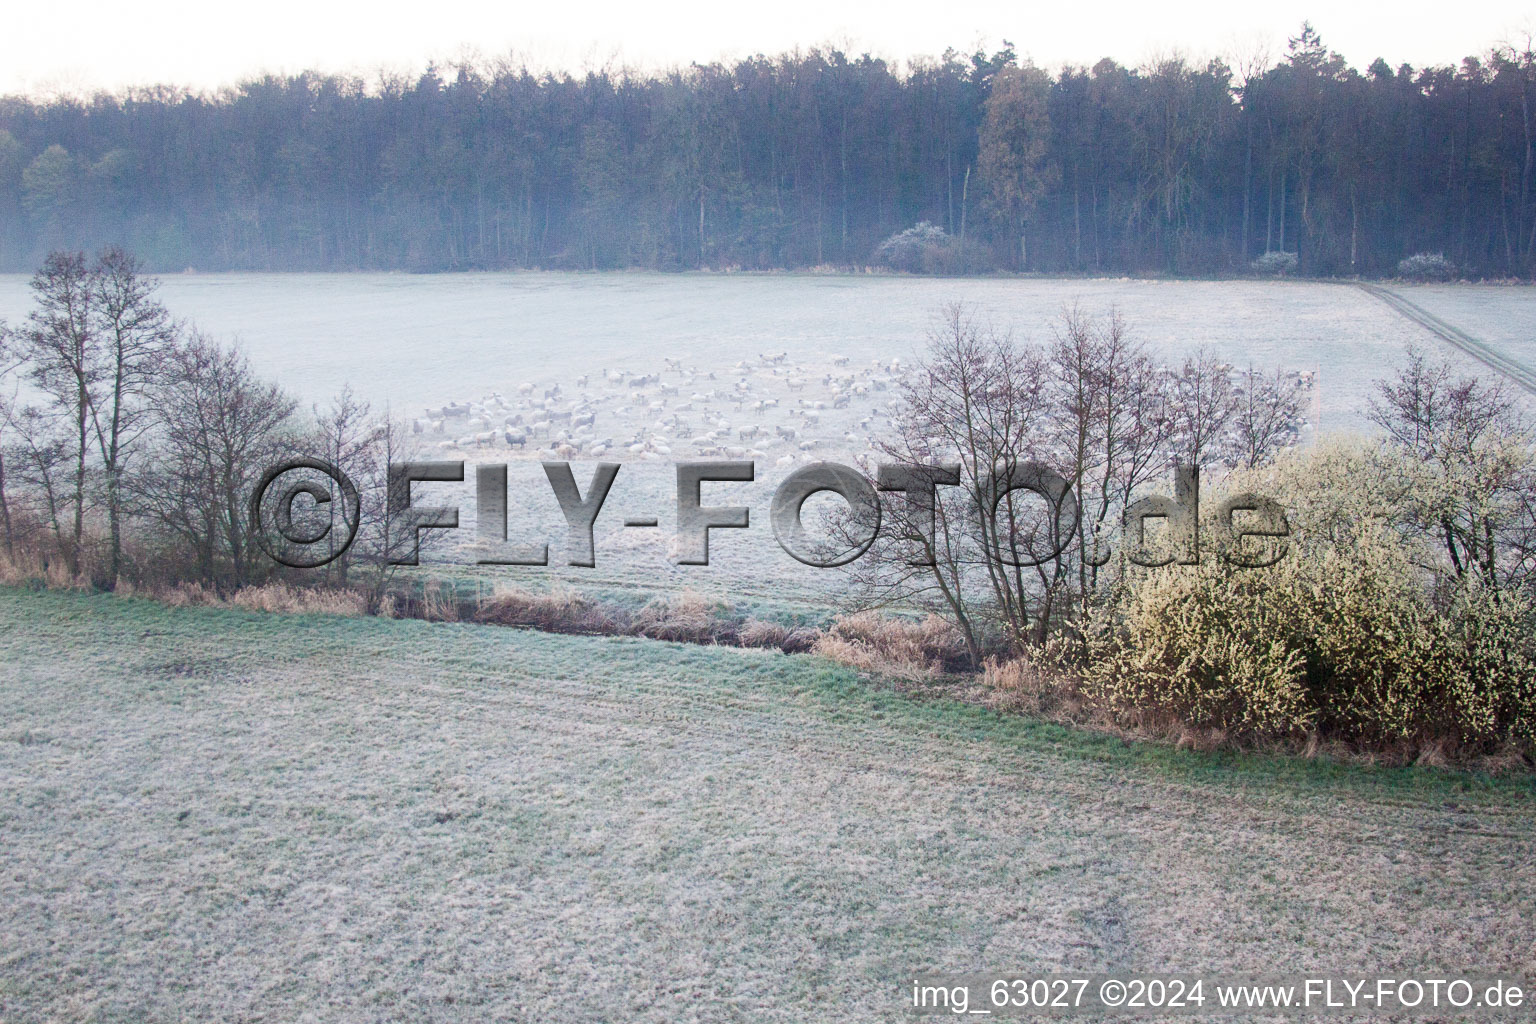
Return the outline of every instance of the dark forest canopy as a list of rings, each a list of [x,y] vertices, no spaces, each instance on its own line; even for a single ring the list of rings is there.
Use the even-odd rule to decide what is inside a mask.
[[[965,266],[1048,272],[1231,274],[1266,252],[1296,252],[1301,274],[1391,274],[1404,256],[1439,251],[1470,276],[1531,276],[1536,264],[1535,54],[1506,48],[1444,68],[1348,67],[1307,25],[1279,61],[1240,80],[1221,60],[1196,67],[1176,57],[1133,70],[1108,60],[1051,74],[1018,61],[1012,48],[896,65],[827,48],[652,74],[541,74],[510,65],[431,68],[416,81],[322,76],[267,77],[209,96],[163,87],[76,100],[0,99],[0,268],[27,270],[49,249],[124,244],[158,269],[778,268],[864,265],[890,235],[924,221],[964,242]]]

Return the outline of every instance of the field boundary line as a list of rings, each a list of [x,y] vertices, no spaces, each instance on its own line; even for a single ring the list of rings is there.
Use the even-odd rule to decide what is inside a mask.
[[[1450,324],[1407,299],[1382,286],[1365,282],[1355,282],[1357,287],[1383,302],[1408,319],[1429,331],[1454,348],[1509,378],[1532,394],[1536,394],[1536,370],[1531,367],[1496,350],[1490,345]]]

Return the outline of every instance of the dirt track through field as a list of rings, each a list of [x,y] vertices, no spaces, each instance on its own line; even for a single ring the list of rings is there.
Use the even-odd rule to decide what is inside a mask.
[[[1188,971],[1536,969],[1536,877],[1527,800],[1496,793],[1453,802],[1387,786],[1138,768],[1114,750],[986,714],[887,696],[814,658],[619,639],[553,636],[487,627],[165,609],[146,602],[0,591],[0,1020],[869,1021],[901,1019],[906,980],[918,970],[1184,970]]]
[[[1398,294],[1384,287],[1366,282],[1356,282],[1359,288],[1376,298],[1458,350],[1508,378],[1529,392],[1536,394],[1536,369],[1523,362],[1499,352],[1492,346],[1452,325]]]

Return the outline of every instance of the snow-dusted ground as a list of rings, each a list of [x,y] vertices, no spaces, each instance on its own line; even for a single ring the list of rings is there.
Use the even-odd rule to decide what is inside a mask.
[[[1432,285],[1393,285],[1400,295],[1507,355],[1529,366],[1536,366],[1536,287],[1517,285],[1436,284]]]
[[[810,366],[842,353],[856,367],[916,354],[935,311],[945,302],[965,301],[1003,328],[1028,337],[1046,337],[1063,306],[1076,302],[1091,313],[1119,307],[1145,341],[1172,361],[1199,344],[1211,345],[1231,364],[1318,370],[1323,429],[1357,427],[1371,380],[1388,371],[1408,342],[1436,345],[1433,338],[1350,285],[1284,281],[1210,281],[943,279],[874,276],[509,273],[424,276],[385,274],[172,275],[164,278],[163,297],[173,311],[221,337],[240,337],[259,367],[312,401],[322,401],[347,381],[366,397],[406,414],[498,390],[510,396],[524,380],[542,387],[606,369],[658,372],[668,357],[718,372],[764,353],[787,352],[789,364]],[[1529,288],[1465,289],[1461,302],[1521,337],[1536,333]],[[0,318],[18,321],[28,309],[25,277],[0,276]]]
[[[1412,778],[1140,748],[965,707],[893,697],[814,657],[470,626],[165,608],[142,600],[0,589],[0,1019],[7,1022],[318,1021],[870,1022],[904,1020],[911,974],[925,970],[1266,972],[1309,969],[1430,978],[1473,969],[1532,974],[1536,908],[1529,793],[1511,781],[1494,793],[1422,772]]]
[[[1372,381],[1389,373],[1410,342],[1438,351],[1472,371],[1482,369],[1382,303],[1350,285],[1286,281],[1175,282],[1138,280],[944,279],[867,276],[517,273],[420,276],[381,274],[172,275],[163,279],[163,297],[173,312],[224,338],[240,338],[257,367],[311,402],[323,402],[347,382],[378,406],[424,425],[418,440],[426,457],[510,463],[512,539],[551,541],[551,560],[563,564],[564,523],[536,460],[572,457],[583,491],[595,458],[625,462],[598,525],[598,572],[720,591],[745,585],[817,593],[837,584],[835,575],[802,567],[777,549],[766,518],[777,481],[808,460],[853,460],[884,430],[898,362],[912,363],[943,304],[964,301],[982,318],[1020,337],[1046,339],[1066,305],[1094,314],[1120,309],[1139,338],[1172,365],[1203,344],[1234,365],[1311,372],[1316,382],[1308,417],[1321,430],[1361,429]],[[705,503],[750,505],[753,530],[716,533],[709,568],[676,567],[670,561],[676,493],[673,463],[703,456],[754,459],[756,483],[707,485]],[[1488,342],[1514,346],[1536,336],[1536,288],[1432,286],[1405,289],[1404,294]],[[449,501],[461,507],[461,540],[474,536],[473,468],[463,486],[418,485],[419,502]],[[18,323],[29,308],[25,277],[0,277],[0,317]],[[627,515],[657,515],[656,529],[624,528]],[[498,568],[497,577],[548,578],[546,571]],[[579,439],[580,445],[559,449],[562,433]],[[445,416],[449,403],[478,408]]]

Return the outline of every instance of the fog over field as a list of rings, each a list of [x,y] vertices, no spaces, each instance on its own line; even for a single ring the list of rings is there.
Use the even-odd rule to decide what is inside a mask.
[[[1048,337],[1063,308],[1075,302],[1093,315],[1119,308],[1141,339],[1172,363],[1202,344],[1234,365],[1314,371],[1318,376],[1323,430],[1361,428],[1371,381],[1385,374],[1409,345],[1436,346],[1435,337],[1347,283],[1101,279],[953,279],[883,276],[489,273],[423,276],[392,274],[171,275],[163,278],[161,296],[171,311],[219,337],[239,339],[260,371],[310,402],[322,402],[348,382],[365,398],[407,417],[449,402],[476,400],[494,390],[511,396],[522,382],[570,387],[578,376],[618,368],[640,374],[662,371],[665,357],[715,373],[728,384],[733,363],[785,351],[790,364],[824,364],[834,353],[848,356],[852,366],[900,358],[911,362],[941,305],[962,300],[999,327],[1026,338]],[[1401,289],[1440,315],[1518,357],[1536,347],[1536,297],[1519,287],[1431,286]],[[26,276],[0,276],[0,317],[17,323],[30,307]]]
[[[490,273],[440,276],[385,274],[195,274],[165,276],[161,293],[170,310],[219,338],[239,340],[258,370],[312,405],[323,405],[348,383],[377,409],[427,427],[414,441],[428,458],[510,463],[512,540],[552,540],[552,572],[590,581],[670,578],[676,586],[825,597],[841,577],[801,567],[775,546],[767,521],[767,497],[793,466],[820,459],[854,461],[890,430],[889,409],[901,365],[913,365],[943,304],[963,301],[979,319],[1023,339],[1048,340],[1073,303],[1092,316],[1119,310],[1142,342],[1171,366],[1202,345],[1233,366],[1302,372],[1312,376],[1303,443],[1326,431],[1372,429],[1365,415],[1373,386],[1415,345],[1443,354],[1470,371],[1483,369],[1377,299],[1346,283],[1103,279],[953,279],[883,276]],[[553,457],[552,429],[511,448],[504,423],[525,434],[557,384],[560,406],[591,411],[593,436],[609,444],[581,449],[574,457],[626,462],[598,524],[599,571],[563,571],[565,524],[536,460]],[[754,484],[708,484],[705,504],[746,504],[757,518],[750,534],[718,537],[709,569],[677,566],[671,544],[676,491],[672,465],[680,459],[711,455],[752,458],[758,465]],[[1536,300],[1527,288],[1489,286],[1398,286],[1398,291],[1516,358],[1530,358],[1536,343]],[[418,484],[418,501],[458,505],[462,529],[428,560],[471,561],[475,522],[474,473],[462,484]],[[0,276],[0,316],[17,324],[31,307],[26,277]],[[442,420],[443,406],[487,402],[495,392],[503,397],[473,419]],[[622,526],[626,515],[660,515],[660,530],[638,532]],[[496,578],[550,578],[551,571],[497,567]],[[700,449],[699,433],[718,434],[717,443]],[[487,443],[455,444],[478,430]]]

